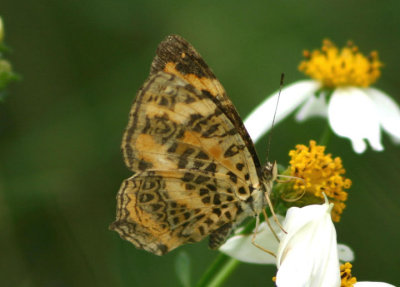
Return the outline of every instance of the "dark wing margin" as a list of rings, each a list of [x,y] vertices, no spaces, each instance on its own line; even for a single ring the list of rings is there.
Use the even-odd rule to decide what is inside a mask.
[[[153,61],[151,67],[150,76],[160,71],[165,71],[166,65],[169,63],[176,63],[175,67],[178,72],[184,75],[192,74],[200,78],[206,77],[210,79],[215,79],[216,77],[198,52],[194,48],[193,46],[180,36],[176,35],[168,35],[159,45],[156,52],[156,56]]]

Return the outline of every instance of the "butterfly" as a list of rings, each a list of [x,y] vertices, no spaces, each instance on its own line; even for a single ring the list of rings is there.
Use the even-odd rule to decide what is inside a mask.
[[[123,158],[127,166],[134,174],[123,182],[117,194],[117,209],[116,220],[109,227],[137,247],[158,255],[163,255],[183,244],[197,242],[208,236],[210,249],[216,249],[224,242],[234,228],[249,216],[257,217],[267,205],[273,182],[277,175],[276,165],[271,163],[261,166],[253,144],[238,113],[218,80],[197,51],[184,39],[177,35],[170,35],[160,43],[151,66],[150,75],[138,92],[129,114],[129,121],[123,136],[122,145]]]

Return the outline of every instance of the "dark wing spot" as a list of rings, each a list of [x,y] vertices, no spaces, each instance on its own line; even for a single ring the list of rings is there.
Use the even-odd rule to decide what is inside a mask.
[[[222,215],[221,214],[221,210],[219,208],[215,208],[211,211],[218,216]]]
[[[199,161],[195,161],[194,166],[194,168],[199,169],[206,163]]]
[[[240,194],[246,194],[246,191],[244,187],[243,186],[238,189],[238,190]]]
[[[168,101],[165,97],[161,97],[160,101],[157,103],[162,106],[167,106],[168,105]]]
[[[208,155],[202,151],[199,151],[197,155],[196,156],[197,159],[209,159]]]
[[[205,234],[205,231],[203,226],[199,226],[199,228],[198,229],[200,234],[203,235]]]
[[[208,137],[212,136],[212,135],[218,128],[219,124],[215,124],[211,126],[210,126],[207,131],[206,131],[201,135],[204,137]]]
[[[204,221],[204,222],[209,226],[215,222],[211,219],[209,218],[208,218]]]
[[[194,190],[195,188],[196,187],[192,184],[187,183],[185,186],[186,190]]]
[[[207,197],[202,198],[202,202],[205,203],[210,203],[210,196],[205,196]]]
[[[225,151],[224,156],[225,157],[231,157],[239,153],[240,150],[244,148],[244,146],[240,145],[242,146],[235,145],[237,144],[233,144]]]
[[[219,194],[215,194],[214,196],[213,203],[217,205],[221,204],[220,198]]]
[[[236,168],[240,171],[243,169],[244,165],[245,164],[239,163],[237,163],[236,166]]]
[[[159,209],[163,207],[161,204],[156,203],[151,205],[153,210],[153,211],[157,211]]]
[[[153,194],[145,193],[141,193],[139,197],[139,201],[143,203],[149,202],[150,201],[154,199],[154,195]]]
[[[188,161],[185,157],[181,156],[179,159],[178,166],[178,168],[182,168],[181,169],[185,168],[188,163]]]
[[[210,163],[206,168],[205,170],[207,171],[214,172],[216,171],[216,164],[214,163]]]
[[[230,177],[230,179],[233,183],[237,183],[237,178],[236,174],[235,174],[230,171],[226,174]]]
[[[201,215],[196,216],[196,220],[198,221],[202,219],[205,215],[203,214],[199,214]]]
[[[209,193],[209,190],[205,188],[201,188],[200,191],[200,196],[201,196],[205,195]]]
[[[147,162],[143,160],[140,160],[138,164],[138,166],[139,170],[143,170],[150,169],[152,167],[152,163]]]
[[[182,180],[186,182],[190,182],[193,181],[194,177],[195,177],[194,174],[186,172],[183,177]]]
[[[194,149],[193,148],[189,148],[187,149],[183,152],[182,156],[186,158],[187,157],[193,153],[194,151]]]
[[[167,152],[172,153],[174,153],[176,151],[178,144],[177,143],[173,143],[169,148],[167,151]]]
[[[212,191],[216,191],[217,189],[215,185],[211,184],[207,184],[207,188]]]
[[[209,180],[210,178],[206,176],[200,175],[195,179],[195,183],[197,184],[201,184]]]

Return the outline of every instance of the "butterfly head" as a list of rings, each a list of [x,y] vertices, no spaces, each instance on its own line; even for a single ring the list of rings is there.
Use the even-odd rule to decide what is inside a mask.
[[[263,166],[262,171],[262,176],[266,191],[267,195],[268,194],[271,192],[273,184],[276,179],[278,175],[278,171],[276,162],[272,163],[268,162]]]

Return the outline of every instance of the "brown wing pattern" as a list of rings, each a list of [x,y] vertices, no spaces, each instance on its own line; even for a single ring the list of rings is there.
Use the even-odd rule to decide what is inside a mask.
[[[118,206],[117,221],[110,226],[115,230],[125,239],[131,242],[137,247],[149,251],[158,255],[162,255],[183,244],[199,241],[211,233],[210,248],[218,247],[221,242],[228,234],[233,224],[231,220],[246,217],[235,194],[235,190],[228,178],[221,175],[216,177],[212,173],[193,170],[189,171],[175,170],[177,171],[149,171],[141,172],[124,181],[117,196]]]
[[[117,218],[111,227],[123,237],[139,247],[157,254],[163,254],[184,243],[197,241],[210,234],[210,247],[215,248],[221,244],[230,231],[232,226],[250,215],[254,215],[252,191],[260,186],[254,163],[244,142],[233,124],[213,101],[184,80],[161,71],[154,75],[145,83],[132,107],[129,123],[123,138],[122,148],[126,165],[137,174],[124,182],[118,194],[117,209]],[[159,192],[158,203],[161,213],[153,206],[137,200],[141,194],[146,194],[143,187],[153,184],[156,178],[162,189],[150,193],[155,197]],[[188,194],[180,200],[186,202],[185,207],[190,217],[173,217],[169,212],[177,202],[171,197],[168,202],[165,195],[172,194],[184,194]],[[206,210],[209,217],[217,217],[229,209],[229,215],[208,225],[195,216],[205,215]],[[179,227],[173,224],[173,220],[181,220]],[[205,193],[215,194],[209,197]],[[200,214],[195,215],[200,208]]]
[[[251,155],[247,147],[231,121],[211,99],[183,80],[174,75],[160,72],[151,77],[140,92],[131,110],[130,120],[123,138],[122,146],[125,162],[130,169],[134,172],[149,170],[197,169],[215,173],[225,174],[232,177],[232,184],[238,184],[239,179],[245,183],[237,194],[243,201],[249,197],[251,192],[249,187],[259,187],[259,181],[254,163],[251,159]]]
[[[260,170],[260,163],[252,141],[237,111],[228,97],[223,87],[200,55],[193,46],[180,36],[176,35],[168,35],[165,40],[160,43],[157,49],[156,56],[152,63],[150,75],[162,71],[176,75],[186,80],[198,90],[210,95],[215,104],[222,110],[235,126],[237,131],[240,135],[248,148],[257,169]]]

